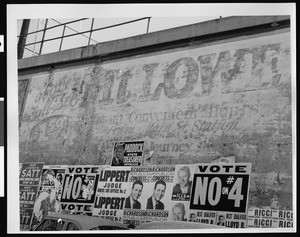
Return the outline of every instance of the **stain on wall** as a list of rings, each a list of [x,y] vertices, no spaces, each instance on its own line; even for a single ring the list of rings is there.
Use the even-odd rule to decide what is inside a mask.
[[[20,162],[42,161],[46,164],[109,164],[114,141],[145,140],[145,154],[152,154],[152,158],[144,162],[151,164],[178,164],[182,163],[211,162],[220,157],[235,157],[235,162],[252,162],[252,173],[249,206],[292,209],[292,170],[291,85],[290,38],[289,33],[279,33],[274,35],[253,37],[202,47],[193,47],[182,49],[163,51],[158,54],[150,54],[81,66],[50,71],[39,75],[31,75],[31,82],[20,129]]]
[[[29,81],[29,79],[22,79],[24,80],[19,80],[18,83],[18,110],[19,118],[21,118],[24,107],[26,94],[27,89]]]

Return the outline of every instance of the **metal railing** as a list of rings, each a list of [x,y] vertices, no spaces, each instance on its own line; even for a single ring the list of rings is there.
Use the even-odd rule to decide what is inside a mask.
[[[147,26],[146,33],[150,32],[149,31],[149,26],[151,17],[145,17],[141,18],[124,22],[103,27],[93,29],[95,20],[95,18],[83,18],[70,21],[69,22],[61,23],[54,19],[50,19],[59,24],[53,26],[47,27],[49,19],[46,19],[44,28],[40,30],[33,31],[24,33],[21,32],[19,36],[18,52],[25,49],[33,53],[33,55],[41,55],[43,49],[44,43],[49,41],[60,40],[59,48],[58,51],[61,51],[64,39],[80,35],[88,39],[87,47],[92,42],[97,44],[101,43],[91,37],[94,32],[124,25],[129,24],[140,21],[147,20]],[[89,30],[79,32],[68,26],[70,24],[82,21],[88,20],[91,19],[91,25]],[[53,38],[45,39],[46,32],[51,29],[57,28],[58,27],[63,27],[62,35]],[[38,41],[35,41],[31,43],[20,43],[21,39],[25,42],[28,35],[36,34],[38,33],[42,33],[42,39]],[[28,46],[36,45],[40,43],[40,48],[38,52],[29,48]],[[65,35],[65,34],[66,29],[69,29],[76,33]],[[17,58],[23,58],[23,52],[20,57]],[[86,36],[87,32],[90,36]]]

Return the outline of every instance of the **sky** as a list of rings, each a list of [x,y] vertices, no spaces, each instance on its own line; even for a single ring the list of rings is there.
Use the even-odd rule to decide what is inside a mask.
[[[227,3],[223,4],[213,3],[179,3],[175,4],[73,4],[69,5],[59,4],[52,4],[14,5],[15,9],[13,13],[20,19],[43,19],[47,18],[55,20],[50,20],[49,24],[58,24],[54,21],[64,22],[77,18],[90,18],[89,20],[75,23],[70,26],[77,31],[90,29],[91,23],[91,18],[95,18],[95,23],[94,28],[98,28],[118,23],[145,17],[151,17],[149,28],[149,32],[157,31],[175,27],[197,23],[222,17],[246,15],[283,15],[291,10],[291,5],[282,3],[262,4],[264,3]],[[145,34],[147,29],[147,20],[141,21],[114,28],[93,32],[92,39],[98,42],[103,42],[143,34]],[[79,47],[86,46],[88,42],[88,38],[83,36],[64,38],[61,50]],[[42,54],[60,51],[60,40],[44,43]],[[61,27],[48,31],[45,38],[57,37],[62,35],[63,28]],[[41,32],[40,34],[32,35],[28,38],[31,42],[41,39]],[[36,30],[38,20],[34,20],[30,30]],[[26,49],[24,57],[32,57],[34,54]],[[30,46],[31,50],[39,51],[40,45]],[[18,34],[20,30],[21,21],[18,19]],[[67,34],[73,31],[70,29],[66,29]],[[39,23],[41,29],[44,24]]]
[[[93,32],[90,43],[91,44],[101,43],[114,40],[139,35],[147,33],[147,27],[148,29],[148,33],[197,23],[215,19],[221,16],[197,16],[191,17],[187,16],[177,17],[152,17],[151,18],[148,26],[148,19],[145,19],[120,26],[116,26],[112,28],[105,29]],[[59,51],[78,47],[87,46],[89,38],[89,33],[84,33],[86,34],[64,38],[61,45],[61,39],[45,42],[42,48],[41,54],[45,54]],[[109,17],[111,18],[94,18],[93,29],[96,29],[113,25],[139,19],[141,17],[133,17],[115,18]],[[89,30],[91,29],[92,22],[92,18],[87,18],[87,19],[69,24],[68,25],[65,30],[64,35],[68,35]],[[39,54],[41,45],[42,44],[39,43],[26,46],[23,57],[24,58],[35,56]],[[43,19],[32,19],[30,23],[29,33],[44,29],[46,21],[44,17]],[[57,26],[61,23],[70,22],[79,18],[49,18],[47,22],[47,27]],[[62,36],[63,32],[63,26],[59,26],[59,27],[48,30],[45,35],[45,39],[49,39]],[[37,33],[28,35],[26,43],[32,43],[40,41],[42,38],[43,32],[39,32]],[[23,20],[18,20],[18,36],[20,32]]]

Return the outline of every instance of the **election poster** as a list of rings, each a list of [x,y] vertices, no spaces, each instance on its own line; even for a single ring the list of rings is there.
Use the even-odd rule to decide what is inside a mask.
[[[31,208],[23,208],[25,209],[20,209],[20,230],[29,230],[30,228],[31,218],[32,220],[33,209]]]
[[[262,209],[256,208],[252,208],[248,210],[248,227],[251,228],[292,228],[293,226],[293,211],[284,210]]]
[[[193,165],[176,165],[175,172],[172,194],[172,201],[189,201],[190,199],[191,191],[192,187],[192,183],[194,172],[195,166]]]
[[[212,163],[235,163],[235,156],[228,156],[224,157],[218,157],[212,160]]]
[[[121,222],[123,222],[123,210],[125,206],[125,199],[127,195],[127,191],[129,182],[129,176],[131,167],[110,167],[100,171],[100,175],[96,193],[95,201],[93,211],[93,216],[99,216],[103,218]]]
[[[186,221],[188,220],[189,202],[180,201],[178,202],[171,202],[171,205],[169,213],[169,220],[178,221]]]
[[[216,218],[216,225],[220,226],[224,226],[230,228],[246,228],[247,226],[247,214],[242,213],[226,212],[218,212]]]
[[[66,166],[54,165],[46,165],[43,167],[42,174],[41,184],[39,187],[38,195],[33,208],[33,216],[31,226],[32,228],[40,222],[44,216],[54,213],[58,213],[60,209],[60,199],[62,192],[62,186],[64,178]]]
[[[28,230],[30,229],[30,225],[32,218],[34,203],[36,199],[38,190],[38,186],[40,185],[40,181],[43,165],[43,163],[23,163],[21,169],[19,176],[19,185],[20,191],[19,195],[20,215],[20,229],[23,230]]]
[[[123,217],[123,223],[130,228],[134,228],[143,223],[154,221],[164,221],[168,220],[169,214],[169,210],[171,206],[171,196],[175,171],[175,165],[160,165],[158,166],[151,166],[131,167],[129,178],[129,184],[126,192],[125,205]]]
[[[213,211],[189,211],[188,220],[190,222],[196,222],[204,224],[214,225],[216,224],[216,220],[217,212]]]
[[[43,163],[23,163],[22,166],[19,179],[19,184],[21,185],[25,185],[38,186],[40,183],[40,179],[42,171],[43,165]]]
[[[35,200],[36,200],[37,190],[38,190],[38,186],[20,186],[20,198],[19,196],[20,204],[20,209],[27,209],[25,208],[31,209],[33,208]]]
[[[96,193],[100,172],[104,168],[100,166],[78,165],[73,166],[68,166],[65,171],[65,175],[63,183],[62,192],[60,202],[60,208],[62,213],[71,214],[79,214],[92,215],[93,209]]]
[[[23,164],[21,163],[19,163],[19,175],[20,175],[22,167]]]
[[[116,142],[114,143],[112,160],[111,162],[111,166],[141,166],[143,161],[143,157],[144,141],[130,141],[126,142]]]
[[[234,163],[230,164],[222,163],[208,163],[206,164],[196,164],[192,187],[192,191],[190,203],[190,210],[196,210],[219,211],[229,212],[246,213],[247,211],[250,175],[251,169],[251,163]]]
[[[20,204],[20,229],[22,230],[26,230],[30,229],[30,222],[32,219],[33,209],[36,198],[38,187],[39,186],[31,186],[28,185],[24,186],[20,186],[20,198],[19,196]]]

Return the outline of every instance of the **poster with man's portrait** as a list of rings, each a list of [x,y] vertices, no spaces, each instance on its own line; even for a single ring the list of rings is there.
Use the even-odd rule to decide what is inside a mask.
[[[194,165],[176,165],[174,181],[173,185],[172,196],[172,200],[175,201],[189,201],[190,199],[192,185],[192,181],[194,172]]]
[[[144,141],[130,141],[126,142],[115,142],[113,148],[113,155],[112,157],[111,166],[141,166],[142,164],[143,157]]]

